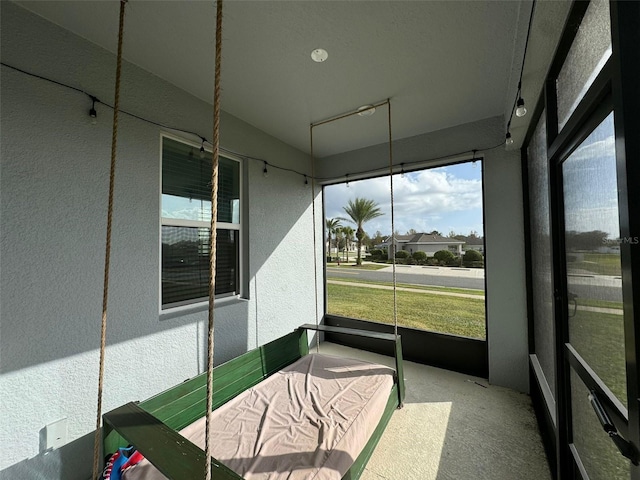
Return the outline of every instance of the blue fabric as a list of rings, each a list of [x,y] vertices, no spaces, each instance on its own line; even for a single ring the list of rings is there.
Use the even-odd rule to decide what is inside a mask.
[[[119,454],[113,463],[110,475],[106,477],[109,480],[121,480],[122,474],[121,470],[123,465],[126,463],[129,457],[135,450],[132,446],[128,447],[124,447],[118,449]]]

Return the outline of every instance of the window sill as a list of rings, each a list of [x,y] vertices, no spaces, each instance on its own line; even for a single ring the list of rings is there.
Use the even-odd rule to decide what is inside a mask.
[[[196,313],[202,312],[208,310],[208,301],[202,302],[176,307],[165,310],[161,310],[159,314],[159,319],[162,321],[185,316]],[[215,300],[214,305],[216,309],[245,302],[248,302],[248,300],[240,297],[239,295],[232,295],[234,296],[223,297]]]

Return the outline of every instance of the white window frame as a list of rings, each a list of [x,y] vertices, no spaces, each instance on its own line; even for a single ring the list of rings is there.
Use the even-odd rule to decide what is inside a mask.
[[[159,207],[158,211],[159,225],[158,229],[159,249],[159,262],[158,267],[159,289],[158,306],[160,314],[185,312],[204,309],[208,304],[208,297],[202,297],[175,303],[164,306],[162,302],[162,270],[163,266],[162,243],[162,226],[169,226],[203,228],[210,229],[210,220],[203,221],[162,217],[162,199],[163,193],[162,189],[163,177],[163,144],[165,138],[188,145],[199,151],[201,145],[185,138],[167,133],[163,131],[160,135],[159,150],[160,163],[159,176]],[[243,163],[242,158],[232,154],[225,153],[220,156],[238,163],[239,169],[239,196],[240,200],[239,211],[239,223],[217,222],[217,230],[233,230],[237,232],[238,238],[238,279],[235,292],[232,292],[216,295],[214,302],[217,304],[227,300],[241,297],[244,283],[244,264],[245,258],[243,232],[244,213],[243,208],[244,203],[243,180]],[[212,150],[205,146],[205,151],[212,154]]]

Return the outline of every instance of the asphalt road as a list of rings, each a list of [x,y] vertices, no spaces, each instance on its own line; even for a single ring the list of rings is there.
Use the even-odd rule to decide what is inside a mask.
[[[484,290],[484,278],[470,278],[453,276],[431,275],[427,273],[421,274],[413,274],[402,273],[401,269],[397,269],[396,274],[396,279],[397,283],[413,284],[475,289]],[[344,269],[327,268],[327,274],[328,278],[343,278],[355,280],[362,280],[392,282],[393,280],[391,271],[386,271],[366,270],[358,271],[354,269]]]
[[[569,276],[569,291],[581,298],[618,302],[622,301],[621,281],[615,277],[593,276]],[[426,285],[484,290],[484,279],[467,276],[462,270],[459,277],[452,272],[446,275],[439,275],[429,274],[429,270],[416,272],[416,267],[412,267],[413,273],[403,273],[401,268],[397,268],[396,277],[398,283]],[[327,268],[327,278],[343,278],[355,280],[362,280],[392,282],[392,271],[360,270],[346,268]]]
[[[570,293],[574,294],[579,298],[584,298],[594,300],[600,300],[616,302],[622,302],[622,284],[620,279],[612,277],[596,276],[569,276],[568,283],[568,289]]]

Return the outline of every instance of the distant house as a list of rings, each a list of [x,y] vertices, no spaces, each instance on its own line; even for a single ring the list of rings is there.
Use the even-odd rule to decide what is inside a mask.
[[[463,248],[465,250],[475,250],[479,252],[484,255],[484,237],[467,237],[465,244]]]
[[[442,250],[447,250],[458,256],[462,255],[462,248],[465,242],[454,238],[450,238],[432,234],[421,233],[406,235],[394,235],[396,247],[396,251],[404,250],[412,254],[418,251],[423,251],[429,256],[433,256],[435,252]],[[386,248],[388,252],[388,258],[392,258],[394,249],[389,247],[392,243],[392,236],[386,238],[382,243],[376,245],[376,248]]]
[[[338,257],[339,256],[343,259],[345,259],[347,255],[353,258],[357,255],[357,242],[353,241],[349,242],[348,247],[343,244],[342,248],[339,248],[334,237],[331,240],[330,254],[332,258]],[[367,253],[367,246],[363,244],[361,247],[361,255],[364,257]],[[329,250],[328,249],[328,241],[325,241],[324,244],[325,251]]]

